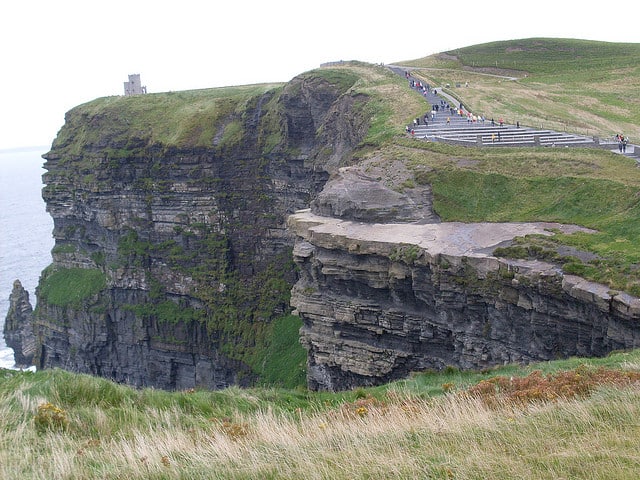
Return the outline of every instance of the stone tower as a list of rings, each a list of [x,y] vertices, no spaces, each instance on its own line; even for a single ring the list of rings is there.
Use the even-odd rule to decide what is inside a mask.
[[[135,95],[142,94],[146,94],[146,86],[141,86],[140,74],[134,74],[128,75],[129,81],[124,82],[124,88],[125,96]]]

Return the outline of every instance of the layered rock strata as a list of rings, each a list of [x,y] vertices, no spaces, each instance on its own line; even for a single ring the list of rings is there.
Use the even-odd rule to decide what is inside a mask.
[[[54,263],[43,273],[37,292],[39,309],[33,320],[26,321],[36,337],[33,361],[39,368],[57,367],[94,374],[134,385],[170,389],[250,385],[258,376],[251,363],[252,351],[263,339],[270,320],[289,311],[289,292],[296,278],[291,256],[293,238],[286,228],[286,215],[306,206],[322,187],[332,171],[342,165],[367,131],[367,120],[353,112],[367,103],[367,97],[348,92],[353,75],[335,71],[330,82],[321,75],[301,75],[285,85],[240,87],[228,94],[213,90],[101,99],[71,110],[46,159],[44,199],[54,222]],[[8,323],[9,337],[23,330],[22,322]],[[18,356],[32,351],[14,344]]]
[[[338,390],[378,384],[405,377],[412,372],[453,366],[464,369],[479,369],[502,364],[548,360],[573,356],[600,356],[617,349],[634,348],[640,346],[640,300],[574,276],[564,275],[557,266],[538,261],[511,261],[494,257],[491,253],[495,247],[506,244],[515,237],[533,233],[551,235],[551,229],[569,233],[578,227],[548,223],[487,224],[440,223],[436,224],[376,224],[316,215],[311,210],[303,210],[289,217],[289,227],[298,235],[293,255],[301,271],[299,280],[293,290],[291,302],[302,319],[301,341],[308,351],[308,384],[311,389]]]
[[[36,347],[36,339],[32,329],[33,317],[33,309],[29,300],[29,294],[24,288],[19,280],[15,280],[9,299],[9,308],[3,330],[5,341],[8,347],[12,348],[14,352],[15,366],[21,368],[25,368],[32,365]]]

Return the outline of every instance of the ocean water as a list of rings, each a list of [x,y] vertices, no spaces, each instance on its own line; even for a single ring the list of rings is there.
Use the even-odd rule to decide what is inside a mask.
[[[19,279],[28,292],[31,304],[35,309],[35,291],[41,271],[52,262],[51,253],[54,243],[52,236],[53,222],[46,210],[41,191],[43,186],[42,179],[44,159],[40,156],[48,151],[48,146],[11,150],[0,150],[0,368],[14,368],[13,350],[7,347],[1,333],[9,307],[9,297],[12,290],[14,280]]]

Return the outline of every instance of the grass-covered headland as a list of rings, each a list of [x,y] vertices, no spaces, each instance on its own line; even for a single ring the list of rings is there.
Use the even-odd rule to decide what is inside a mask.
[[[508,366],[485,372],[424,372],[382,387],[338,393],[313,393],[300,386],[304,381],[295,321],[273,320],[260,346],[244,358],[267,384],[293,387],[167,392],[150,389],[137,390],[105,380],[58,370],[27,372],[0,371],[0,477],[27,479],[362,479],[366,478],[503,479],[636,479],[640,470],[640,351],[617,353],[601,359],[573,359],[524,367]],[[497,255],[542,258],[562,264],[563,269],[637,295],[640,291],[640,194],[640,177],[635,161],[602,150],[536,148],[487,150],[426,143],[403,136],[401,127],[423,112],[424,102],[399,80],[367,76],[367,66],[358,66],[359,91],[373,96],[366,112],[373,120],[354,160],[376,161],[390,170],[389,182],[399,189],[431,183],[435,208],[444,221],[557,221],[590,227],[597,233],[522,239]],[[640,144],[639,45],[534,39],[475,46],[412,62],[417,74],[434,85],[451,84],[450,91],[474,111],[536,127],[541,126],[603,136],[624,133]],[[229,114],[236,105],[224,99],[274,87],[258,86],[220,91],[220,106],[208,108],[207,91],[197,92],[191,109],[177,109],[174,104],[186,93],[161,94],[158,109],[180,128],[154,129],[152,138],[160,142],[198,146],[209,143],[212,132],[188,121],[199,111],[213,123],[218,112]],[[97,271],[62,270],[47,272],[42,295],[53,305],[77,308],[101,289],[105,278]],[[56,140],[72,155],[77,153],[76,142],[94,144],[93,130]],[[174,319],[173,306],[161,301],[143,313]],[[234,145],[238,137],[237,124],[230,124],[221,145]],[[149,250],[132,241],[120,249],[136,257]],[[119,99],[107,99],[98,108],[120,113]],[[109,152],[115,164],[126,158],[132,147],[124,145],[122,151]],[[264,134],[269,148],[280,141],[275,127]],[[146,110],[143,97],[129,101],[128,108]],[[146,139],[146,121],[132,127]],[[408,175],[392,179],[401,163]],[[74,298],[61,286],[74,287]]]
[[[555,129],[608,138],[617,133],[629,135],[636,144],[640,139],[640,44],[618,43],[570,39],[531,38],[519,40],[503,41],[471,46],[401,64],[414,66],[429,84],[448,86],[448,92],[461,99],[470,110],[487,117],[504,118],[508,123]]]
[[[274,479],[456,478],[551,479],[564,478],[635,479],[640,468],[637,446],[640,432],[640,350],[593,360],[572,359],[520,368],[511,366],[484,372],[461,372],[452,368],[440,373],[420,373],[407,380],[382,387],[334,394],[272,389],[167,392],[147,389],[137,390],[101,379],[55,370],[28,372],[0,371],[0,474],[2,478],[109,479]]]
[[[612,291],[624,291],[636,296],[640,295],[640,249],[637,241],[640,233],[640,175],[636,161],[605,150],[545,147],[492,149],[456,147],[403,140],[383,147],[385,157],[401,159],[414,170],[414,183],[430,183],[433,187],[435,209],[444,221],[463,221],[467,222],[548,221],[576,224],[595,230],[595,234],[557,235],[550,239],[532,238],[520,239],[513,247],[497,250],[496,255],[515,258],[538,258],[559,263],[565,272],[608,285]],[[490,118],[504,118],[508,123],[562,130],[609,139],[623,133],[634,145],[640,143],[640,45],[565,39],[533,38],[476,45],[400,64],[415,67],[413,74],[431,85],[442,86],[472,111]]]

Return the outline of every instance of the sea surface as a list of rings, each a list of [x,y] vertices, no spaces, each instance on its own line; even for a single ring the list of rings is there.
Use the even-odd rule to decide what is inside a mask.
[[[14,280],[19,279],[28,292],[31,304],[35,309],[35,291],[41,271],[52,262],[51,253],[54,243],[52,236],[53,222],[46,210],[41,191],[43,186],[42,179],[44,159],[40,156],[48,151],[49,147],[33,147],[24,149],[0,150],[0,368],[14,368],[13,350],[6,346],[2,332],[9,307],[9,297],[12,290]]]

